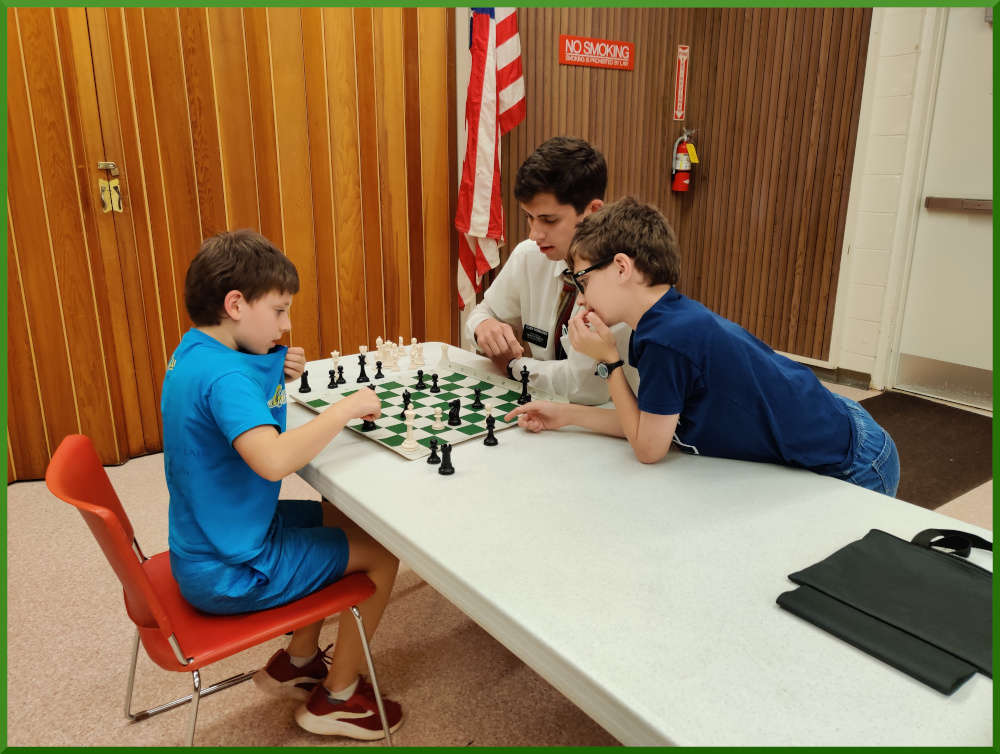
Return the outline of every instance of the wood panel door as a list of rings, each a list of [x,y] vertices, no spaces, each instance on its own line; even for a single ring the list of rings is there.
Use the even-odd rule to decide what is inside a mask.
[[[508,250],[527,234],[527,225],[513,196],[514,177],[521,162],[543,140],[560,133],[588,139],[606,155],[609,169],[608,200],[629,194],[658,206],[677,230],[682,254],[680,290],[741,325],[776,349],[822,360],[829,358],[833,313],[871,18],[871,8],[757,9],[693,8],[531,8],[521,11],[520,22],[528,112],[526,121],[502,140]],[[557,45],[560,33],[634,42],[634,71],[560,65]],[[677,194],[670,190],[672,145],[684,126],[697,130],[693,138],[701,161],[694,169],[691,191]],[[686,120],[672,120],[676,50],[681,43],[690,46]]]
[[[10,360],[9,479],[38,478],[60,437],[79,430],[92,436],[106,464],[160,448],[159,394],[168,358],[190,324],[183,303],[184,274],[202,239],[225,229],[252,227],[272,239],[295,262],[302,284],[291,311],[290,343],[303,346],[309,359],[371,343],[379,336],[455,341],[458,328],[454,295],[455,235],[452,231],[455,163],[453,13],[445,9],[255,8],[89,8],[9,11],[8,62],[11,84],[8,130],[11,149],[8,219],[8,313],[18,345]],[[103,215],[94,193],[99,159],[117,164],[124,211]]]

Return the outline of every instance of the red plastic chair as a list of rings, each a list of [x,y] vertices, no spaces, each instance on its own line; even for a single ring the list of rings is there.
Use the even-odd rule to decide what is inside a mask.
[[[168,551],[146,559],[135,539],[133,528],[89,438],[83,435],[66,436],[52,457],[46,473],[46,486],[55,496],[78,508],[123,586],[126,612],[137,627],[127,688],[125,713],[134,723],[193,700],[187,745],[193,744],[200,698],[251,679],[255,671],[241,673],[203,689],[199,671],[205,666],[349,608],[358,625],[387,744],[391,745],[390,734],[358,605],[373,594],[376,587],[365,574],[354,573],[306,597],[286,605],[254,613],[221,616],[203,613],[190,606],[183,598],[170,570]],[[131,707],[133,684],[140,640],[151,659],[165,670],[192,672],[193,693],[156,707],[133,713]]]

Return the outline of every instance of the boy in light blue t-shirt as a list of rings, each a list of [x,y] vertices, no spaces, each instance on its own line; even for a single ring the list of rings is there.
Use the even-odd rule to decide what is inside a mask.
[[[299,377],[306,363],[301,349],[288,349],[277,342],[290,329],[289,308],[300,283],[293,263],[263,237],[251,231],[235,231],[206,239],[187,271],[184,302],[195,327],[186,333],[168,363],[161,400],[165,471],[170,496],[169,539],[171,569],[187,602],[208,613],[225,614],[258,611],[295,601],[353,572],[365,572],[375,585],[376,593],[359,606],[367,633],[374,633],[388,600],[398,569],[398,560],[327,502],[278,500],[281,480],[309,462],[351,419],[378,417],[382,405],[373,391],[362,390],[338,402],[302,426],[286,432],[285,376]],[[384,736],[372,688],[358,673],[366,666],[356,622],[342,620],[332,657],[318,648],[321,621],[295,631],[286,650],[279,650],[253,680],[264,692],[305,701],[296,712],[296,722],[309,731],[371,741]],[[403,722],[400,704],[383,699],[391,731]]]
[[[739,326],[683,295],[674,287],[681,269],[676,237],[665,217],[656,209],[627,197],[592,214],[579,223],[571,246],[572,272],[568,274],[580,293],[581,311],[570,321],[569,334],[573,347],[597,361],[597,373],[607,378],[614,409],[533,402],[511,411],[523,427],[536,431],[574,424],[628,439],[639,461],[650,463],[662,459],[672,445],[694,454],[780,464],[804,468],[893,496],[899,484],[899,459],[893,440],[858,403],[825,389],[809,368],[779,354]],[[625,321],[633,330],[627,359],[640,373],[637,397],[618,368],[624,363],[607,325]]]

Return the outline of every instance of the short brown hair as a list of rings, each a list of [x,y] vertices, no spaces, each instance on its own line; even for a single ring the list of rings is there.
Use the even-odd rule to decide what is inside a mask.
[[[249,303],[272,291],[294,294],[299,291],[299,279],[294,264],[266,238],[252,230],[246,229],[221,233],[205,240],[188,268],[185,283],[185,304],[191,320],[198,326],[217,325],[221,320],[225,296],[229,291],[238,290]]]
[[[680,277],[680,254],[676,234],[663,214],[654,206],[641,203],[632,197],[625,197],[585,217],[578,225],[570,249],[571,258],[595,263],[621,252],[632,258],[638,271],[644,276],[648,285],[675,284]]]
[[[605,160],[601,152],[587,142],[578,138],[560,136],[549,139],[535,149],[520,166],[516,174],[514,194],[519,202],[529,202],[540,193],[552,193],[560,204],[572,205],[577,214],[581,214],[594,199],[604,199],[607,182],[607,169]]]

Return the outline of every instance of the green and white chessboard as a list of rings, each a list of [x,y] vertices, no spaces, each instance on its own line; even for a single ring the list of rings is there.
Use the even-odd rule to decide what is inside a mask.
[[[492,404],[492,414],[495,419],[494,433],[516,425],[516,418],[507,423],[503,417],[516,406],[521,393],[521,384],[495,375],[478,374],[464,367],[452,365],[438,376],[439,393],[430,393],[432,369],[424,369],[424,378],[427,388],[419,390],[415,387],[418,381],[416,370],[393,372],[382,379],[360,384],[350,381],[336,389],[318,388],[303,394],[297,391],[298,385],[290,386],[288,394],[299,402],[318,413],[337,401],[373,383],[382,402],[382,416],[375,421],[376,430],[362,431],[362,419],[353,420],[346,426],[359,434],[383,445],[411,460],[430,455],[430,438],[437,438],[438,443],[457,444],[486,434],[486,410],[472,410],[475,388],[481,388],[481,403]],[[415,412],[413,431],[418,447],[412,451],[403,450],[402,445],[406,438],[406,425],[402,415],[402,396],[404,389],[411,392],[411,407]],[[449,426],[447,422],[451,400],[460,399],[459,426]],[[433,430],[434,409],[441,406],[444,429]],[[532,399],[560,400],[544,392],[529,388]]]

